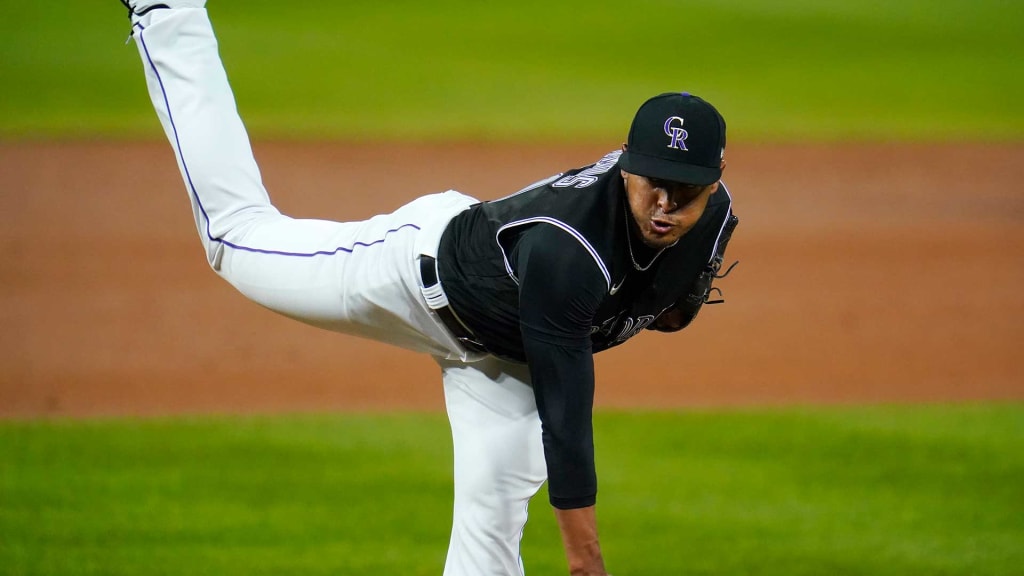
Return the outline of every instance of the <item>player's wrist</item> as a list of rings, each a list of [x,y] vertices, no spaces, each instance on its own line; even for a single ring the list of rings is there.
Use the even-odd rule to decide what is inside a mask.
[[[574,560],[569,560],[569,570],[570,576],[608,576],[599,549],[591,552],[589,551],[579,556]]]
[[[564,545],[570,576],[606,576],[605,569],[597,532],[595,508],[591,506],[587,507],[566,510],[560,509],[555,510]]]

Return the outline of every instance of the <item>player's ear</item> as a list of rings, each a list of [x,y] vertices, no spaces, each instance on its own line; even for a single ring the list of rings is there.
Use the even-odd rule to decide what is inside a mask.
[[[711,194],[714,194],[718,189],[721,183],[721,178],[712,184]],[[725,168],[727,163],[723,157],[720,164],[720,170],[724,173]]]
[[[628,148],[628,147],[627,143],[623,143],[622,146],[622,151],[625,152]]]

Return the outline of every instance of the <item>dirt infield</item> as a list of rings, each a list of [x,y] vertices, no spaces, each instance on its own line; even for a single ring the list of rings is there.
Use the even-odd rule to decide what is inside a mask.
[[[728,303],[705,309],[692,327],[676,335],[645,334],[617,349],[597,356],[599,405],[652,407],[800,403],[1024,399],[1024,228],[1024,145],[938,145],[732,146],[726,175],[741,222],[727,256],[742,262],[721,285]],[[372,409],[439,409],[442,405],[438,374],[430,359],[380,344],[320,331],[277,316],[245,300],[208,270],[171,152],[165,143],[0,144],[0,416],[135,414]],[[487,199],[501,196],[553,172],[592,161],[607,150],[594,146],[257,144],[256,151],[271,195],[282,210],[294,216],[349,220],[391,209],[422,193],[453,188]]]

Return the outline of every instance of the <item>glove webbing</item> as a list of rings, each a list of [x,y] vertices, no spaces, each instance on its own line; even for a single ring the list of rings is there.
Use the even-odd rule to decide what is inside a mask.
[[[711,287],[713,280],[726,277],[738,263],[737,261],[730,265],[723,273],[719,273],[723,264],[725,251],[739,220],[734,214],[730,214],[724,226],[713,255],[708,264],[696,279],[687,295],[678,301],[676,306],[682,314],[684,319],[679,329],[685,328],[696,316],[703,304],[717,304],[725,302],[720,289]],[[717,292],[719,297],[716,301],[710,299],[712,292]]]

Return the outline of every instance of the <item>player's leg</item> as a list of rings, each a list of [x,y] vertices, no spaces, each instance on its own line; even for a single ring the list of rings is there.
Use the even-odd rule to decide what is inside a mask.
[[[170,9],[155,9],[134,20],[132,32],[140,54],[152,103],[172,147],[192,204],[197,228],[212,263],[224,245],[211,239],[223,237],[239,226],[239,221],[279,214],[271,204],[252,153],[247,134],[236,110],[234,98],[220,60],[217,43],[205,9],[196,6]]]
[[[491,357],[483,361],[470,364],[440,361],[443,373],[446,404],[452,431],[454,450],[455,490],[452,534],[444,572],[445,576],[507,576],[523,574],[519,547],[527,517],[527,504],[546,479],[540,423],[526,365],[505,362]]]
[[[456,192],[427,196],[392,213],[361,222],[342,223],[288,218],[276,210],[263,185],[218,52],[216,39],[204,8],[154,9],[135,21],[134,34],[143,63],[151,99],[175,154],[194,212],[196,226],[212,267],[250,299],[288,316],[324,328],[368,337],[433,354],[451,354],[450,336],[429,312],[419,292],[416,255],[432,252],[447,220],[475,201]]]

